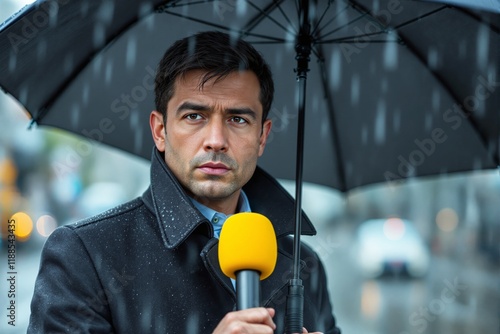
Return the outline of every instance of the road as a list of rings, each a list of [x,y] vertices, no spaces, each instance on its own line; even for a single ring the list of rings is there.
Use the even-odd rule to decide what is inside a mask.
[[[325,264],[329,281],[330,294],[334,304],[334,310],[343,333],[382,334],[441,334],[500,333],[500,268],[489,264],[478,255],[465,252],[461,259],[439,256],[432,256],[430,273],[421,279],[412,279],[405,277],[385,277],[378,279],[366,279],[362,277],[354,260],[352,245],[354,241],[352,223],[337,226],[319,225],[317,236],[305,240],[318,252]]]

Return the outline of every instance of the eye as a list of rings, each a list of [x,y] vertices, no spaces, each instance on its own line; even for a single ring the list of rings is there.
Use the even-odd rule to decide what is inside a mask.
[[[238,116],[234,116],[232,117],[231,117],[230,121],[234,123],[240,124],[244,124],[248,122],[243,118]]]
[[[202,116],[201,115],[196,113],[192,113],[192,114],[185,115],[184,117],[189,120],[198,120],[202,119]]]

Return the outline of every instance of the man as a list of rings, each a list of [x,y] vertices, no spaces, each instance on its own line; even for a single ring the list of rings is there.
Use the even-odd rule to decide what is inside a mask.
[[[100,215],[56,230],[47,241],[42,254],[41,266],[35,287],[29,332],[111,333],[283,333],[287,286],[292,263],[293,201],[274,179],[256,166],[258,157],[262,156],[272,124],[267,117],[272,101],[274,90],[270,70],[256,50],[246,42],[231,40],[228,35],[216,32],[206,32],[177,42],[169,48],[160,62],[155,83],[156,109],[150,116],[150,126],[156,147],[153,151],[150,186],[143,196]],[[254,211],[266,215],[274,225],[278,240],[279,253],[276,268],[272,275],[261,282],[262,302],[264,307],[235,311],[236,297],[232,282],[222,274],[217,258],[218,234],[228,215],[243,211]],[[338,334],[329,299],[324,269],[317,256],[311,249],[303,245],[301,252],[304,266],[301,275],[305,289],[304,324],[305,328]],[[303,234],[315,234],[314,228],[305,217]]]

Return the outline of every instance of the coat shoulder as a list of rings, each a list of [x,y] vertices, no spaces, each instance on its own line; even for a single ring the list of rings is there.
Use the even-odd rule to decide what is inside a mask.
[[[75,230],[81,230],[87,228],[98,227],[103,228],[104,224],[121,223],[129,221],[132,216],[136,216],[139,210],[145,209],[145,206],[141,196],[130,201],[110,209],[94,216],[88,217],[71,224],[65,225],[69,228]]]

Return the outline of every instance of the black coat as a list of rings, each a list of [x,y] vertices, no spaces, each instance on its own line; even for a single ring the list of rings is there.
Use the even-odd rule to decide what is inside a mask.
[[[56,229],[46,242],[42,254],[40,271],[36,281],[28,333],[210,333],[227,312],[235,310],[236,296],[231,282],[220,270],[217,253],[218,239],[214,238],[211,224],[193,205],[167,167],[160,153],[156,149],[152,159],[151,185],[143,196],[92,218]],[[293,200],[272,177],[258,168],[251,180],[244,188],[253,211],[266,215],[272,222],[278,238],[279,253],[276,268],[272,275],[261,282],[262,304],[276,309],[274,320],[277,326],[276,333],[283,333],[288,278],[292,267],[292,238],[294,218]],[[304,314],[304,326],[310,330],[337,333],[328,293],[324,269],[317,256],[310,248],[304,245],[301,251],[303,266],[301,273],[305,289]],[[314,234],[315,231],[306,216],[303,223],[303,234]]]

